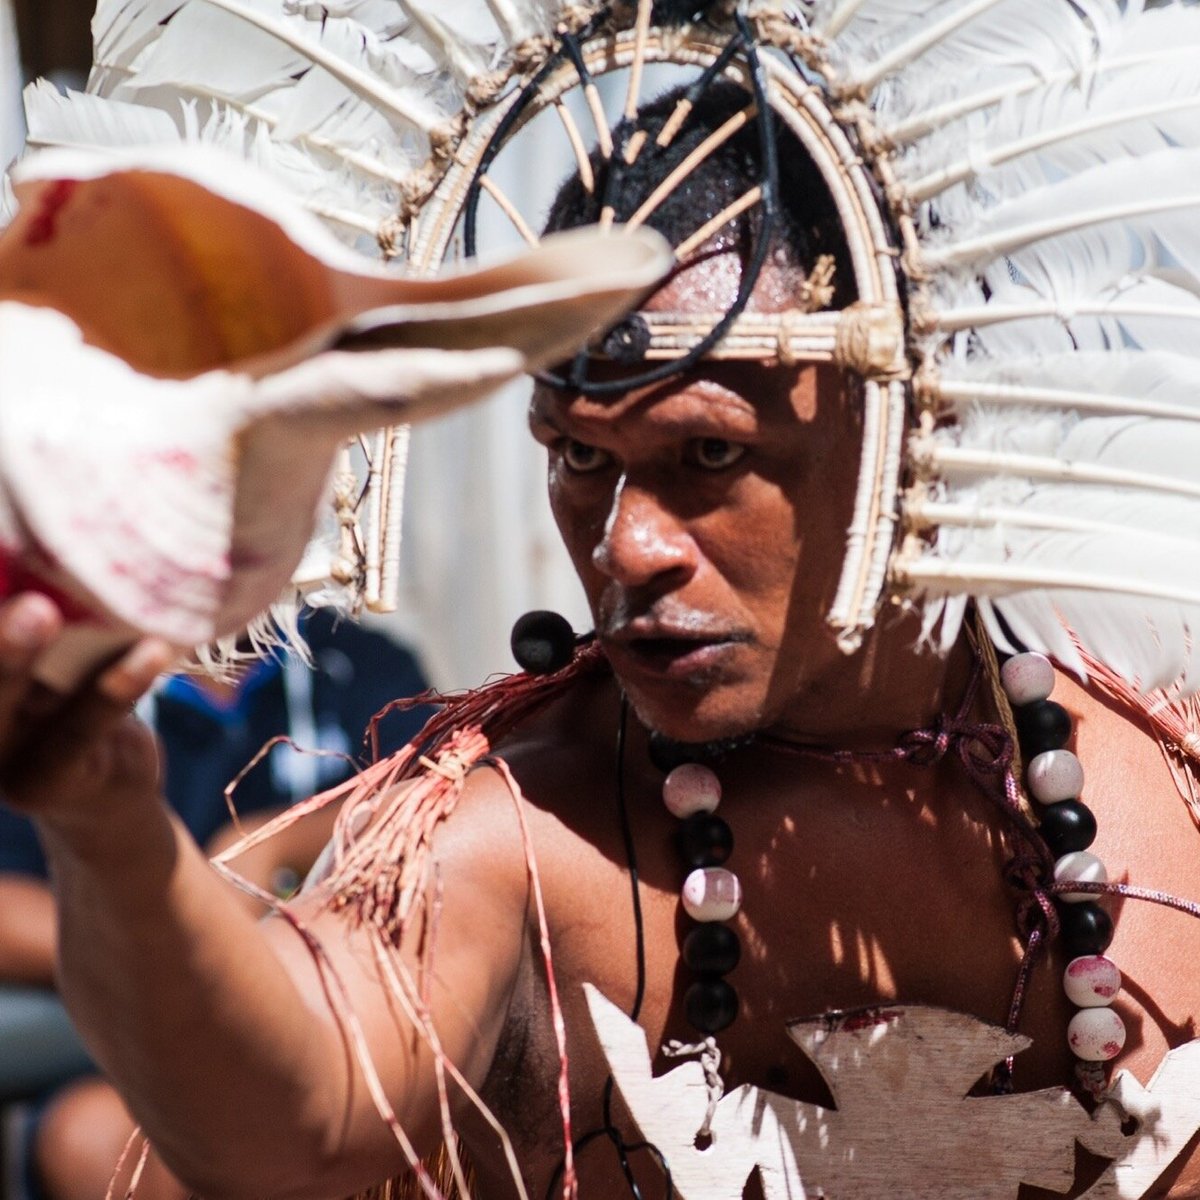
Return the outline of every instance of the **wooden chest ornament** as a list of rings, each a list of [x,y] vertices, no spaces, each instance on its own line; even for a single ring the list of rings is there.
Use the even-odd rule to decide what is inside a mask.
[[[1051,1088],[1023,1094],[971,1097],[967,1092],[993,1065],[1031,1045],[1028,1039],[971,1016],[931,1007],[883,1007],[791,1022],[788,1033],[823,1076],[837,1104],[836,1111],[800,1102],[743,1084],[719,1100],[709,1142],[700,1149],[696,1136],[708,1107],[708,1088],[701,1064],[689,1061],[655,1078],[644,1032],[595,988],[585,984],[592,1020],[619,1092],[642,1135],[665,1155],[680,1200],[739,1200],[751,1175],[757,1170],[766,1200],[972,1200],[1015,1200],[1022,1184],[1067,1194],[1074,1183],[1076,1142],[1110,1164],[1079,1200],[1141,1200],[1200,1129],[1200,1039],[1168,1053],[1147,1088],[1125,1071],[1118,1072],[1108,1099],[1091,1116],[1066,1088]]]

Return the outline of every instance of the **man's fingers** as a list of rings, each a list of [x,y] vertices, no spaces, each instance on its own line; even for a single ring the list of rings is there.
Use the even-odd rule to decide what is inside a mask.
[[[39,593],[27,593],[0,606],[0,756],[10,748],[16,736],[16,718],[30,690],[30,671],[38,655],[58,636],[63,624],[61,614],[51,600]]]
[[[176,655],[171,645],[161,639],[149,638],[135,644],[122,658],[102,672],[96,683],[96,692],[111,704],[121,708],[127,708],[138,700],[150,687],[158,676],[170,668]]]
[[[3,788],[13,805],[34,812],[86,804],[92,792],[113,786],[114,776],[129,768],[126,759],[114,754],[113,734],[126,718],[133,703],[172,662],[175,654],[169,645],[155,638],[140,642],[99,676],[92,686],[65,700],[38,728],[16,744],[4,773]]]
[[[54,715],[38,738],[36,754],[44,760],[67,762],[85,757],[94,746],[127,718],[134,703],[173,662],[174,652],[169,644],[159,639],[147,639],[138,643],[116,662],[104,670],[91,687],[73,696]]]

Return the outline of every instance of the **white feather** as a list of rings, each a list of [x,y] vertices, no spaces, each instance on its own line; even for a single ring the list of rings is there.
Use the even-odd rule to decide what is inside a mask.
[[[183,4],[186,0],[98,0],[92,23],[95,61],[99,64],[125,65],[134,61],[140,50],[159,36],[165,23]]]
[[[890,75],[900,76],[891,81],[885,113],[928,105],[930,91],[953,91],[955,79],[970,79],[975,86],[986,77],[993,85],[1006,75],[1017,81],[1034,72],[1044,76],[1068,63],[1079,68],[1095,45],[1096,30],[1116,17],[1116,7],[1107,0],[1090,0],[1087,6],[1094,19],[1085,24],[1070,5],[1033,0],[945,0],[932,4],[927,0],[868,0],[847,26],[836,47],[836,61],[849,89],[871,88]]]
[[[1100,165],[982,212],[968,226],[929,239],[931,244],[925,255],[928,266],[935,269],[978,269],[979,265],[1030,247],[1036,256],[1036,245],[1078,230],[1108,228],[1109,236],[1137,236],[1151,259],[1181,261],[1191,265],[1200,255],[1200,247],[1187,231],[1195,224],[1200,198],[1200,150],[1180,149]]]
[[[1093,289],[1084,286],[1086,281],[1070,275],[1047,282],[1044,289],[995,270],[996,281],[985,303],[978,290],[960,289],[949,302],[935,306],[936,333],[930,337],[931,344],[948,335],[968,334],[972,354],[1001,361],[1035,352],[1044,354],[1121,349],[1154,349],[1191,354],[1200,335],[1200,300],[1193,287],[1158,277],[1157,273],[1115,275],[1107,285]]]
[[[1063,22],[1055,32],[1053,47],[1035,44],[1033,37],[1024,58],[1016,57],[1003,69],[998,62],[964,76],[953,77],[922,70],[910,72],[894,86],[897,94],[880,117],[881,126],[893,143],[905,147],[931,134],[960,148],[978,126],[967,124],[998,105],[1017,101],[1035,91],[1074,87],[1086,94],[1094,87],[1117,81],[1123,72],[1138,71],[1151,79],[1157,71],[1186,71],[1193,63],[1200,35],[1194,13],[1181,12],[1177,7],[1143,11],[1140,4],[1098,4],[1091,5],[1086,21],[1075,20],[1067,4],[1045,4],[1046,14]],[[1051,58],[1056,48],[1060,59],[1057,63]]]
[[[1073,353],[1008,360],[978,357],[945,364],[945,372],[961,392],[953,421],[918,446],[918,457],[937,466],[926,499],[914,500],[911,515],[937,534],[927,552],[900,570],[930,602],[925,615],[928,636],[939,641],[954,636],[954,611],[944,604],[945,597],[966,593],[985,599],[1022,644],[1061,656],[1069,650],[1068,627],[1097,658],[1142,687],[1200,686],[1200,666],[1191,651],[1200,629],[1200,494],[1194,464],[1200,460],[1200,360],[1182,353]],[[1038,408],[1021,402],[1038,396]],[[1078,662],[1072,650],[1064,662]]]
[[[1192,63],[1186,70],[1123,72],[1119,80],[1088,92],[1075,85],[1046,88],[1002,105],[988,129],[963,152],[941,166],[918,154],[903,165],[910,197],[920,203],[968,181],[977,180],[989,195],[1002,198],[1121,155],[1150,153],[1165,147],[1196,145],[1200,138],[1200,81]]]
[[[553,0],[464,0],[419,6],[381,0],[100,0],[94,24],[96,59],[88,95],[61,102],[41,92],[29,98],[45,140],[56,145],[128,145],[136,141],[201,140],[237,152],[281,178],[313,210],[355,241],[375,230],[396,210],[404,183],[430,157],[429,133],[461,111],[467,85],[505,59],[513,35],[530,36],[552,25],[559,5]]]
[[[1062,352],[1054,355],[1020,358],[975,358],[964,363],[948,364],[943,371],[944,380],[978,402],[978,408],[969,408],[967,399],[953,410],[965,420],[974,412],[1002,411],[1035,401],[1021,398],[1020,392],[1043,394],[1037,407],[1083,414],[1094,410],[1105,415],[1163,415],[1178,420],[1200,420],[1200,360],[1183,354],[1158,351],[1142,353]],[[992,444],[994,435],[988,430],[975,440],[961,424],[957,430],[958,445],[985,446]],[[994,398],[991,392],[1006,388],[1015,390],[1013,398],[1006,400]],[[1146,406],[1161,406],[1161,413],[1146,414]]]
[[[107,101],[82,93],[61,94],[50,82],[43,80],[31,84],[23,91],[29,146],[34,147],[61,146],[89,147],[124,146],[171,141],[180,137],[178,126],[164,111],[135,104]]]

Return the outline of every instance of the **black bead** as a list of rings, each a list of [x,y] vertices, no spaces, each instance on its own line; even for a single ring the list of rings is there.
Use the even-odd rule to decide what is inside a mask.
[[[685,994],[685,1012],[691,1025],[704,1034],[715,1034],[728,1027],[736,1019],[739,1009],[739,1000],[736,992],[725,980],[705,978],[691,984]]]
[[[641,315],[635,313],[626,318],[607,332],[602,338],[602,350],[604,354],[618,364],[624,366],[633,366],[643,362],[652,340],[652,334],[646,321]]]
[[[650,732],[648,742],[648,752],[653,764],[666,775],[678,766],[699,761],[704,757],[701,747],[673,740],[658,732]]]
[[[1014,716],[1022,752],[1027,760],[1043,752],[1064,747],[1071,738],[1072,726],[1070,715],[1065,708],[1051,700],[1042,700],[1014,708]]]
[[[1114,931],[1113,921],[1107,912],[1097,903],[1087,901],[1075,903],[1064,902],[1057,905],[1066,952],[1070,958],[1103,953],[1111,943]]]
[[[703,18],[705,11],[713,6],[713,0],[655,0],[652,9],[652,22],[656,25],[675,26],[693,23]]]
[[[685,819],[680,827],[678,840],[680,854],[686,866],[691,869],[721,865],[727,861],[733,849],[733,837],[731,829],[725,821],[711,813],[701,812]]]
[[[696,925],[685,937],[682,948],[683,961],[696,974],[721,976],[730,973],[739,963],[741,950],[740,940],[733,928],[723,922],[707,922]]]
[[[536,610],[525,614],[516,621],[511,634],[510,645],[514,658],[524,671],[537,675],[550,674],[566,666],[571,661],[576,641],[571,626],[559,613],[543,610]]]
[[[1046,806],[1042,811],[1042,819],[1037,829],[1056,859],[1070,852],[1085,850],[1091,845],[1097,834],[1096,818],[1089,808],[1078,800],[1066,800]]]

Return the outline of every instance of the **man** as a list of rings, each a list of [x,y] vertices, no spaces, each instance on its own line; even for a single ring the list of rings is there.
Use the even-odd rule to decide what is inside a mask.
[[[354,900],[332,903],[319,878],[284,919],[256,927],[229,898],[155,798],[152,746],[122,712],[168,662],[166,648],[147,641],[56,711],[31,709],[27,667],[61,626],[45,599],[26,595],[0,614],[5,795],[38,821],[51,863],[61,918],[62,986],[95,1050],[168,1165],[202,1196],[335,1197],[371,1187],[404,1169],[403,1141],[428,1154],[442,1135],[442,1085],[487,1197],[517,1195],[500,1132],[471,1101],[476,1092],[500,1121],[528,1195],[548,1195],[575,1170],[583,1197],[662,1192],[662,1170],[701,1157],[712,1194],[763,1114],[834,1109],[838,1078],[818,1071],[787,1034],[790,1019],[853,1008],[873,1045],[909,1004],[934,1006],[1004,1025],[1016,1005],[1033,1048],[1015,1057],[1017,1092],[1072,1084],[1058,959],[1025,976],[1007,867],[1014,854],[979,757],[944,754],[953,727],[995,732],[997,701],[972,687],[972,651],[964,636],[944,658],[913,652],[921,622],[901,606],[883,613],[858,654],[846,657],[826,625],[856,494],[848,469],[862,439],[855,381],[833,366],[716,362],[606,397],[540,387],[531,410],[534,433],[547,447],[554,514],[592,605],[602,657],[585,650],[565,684],[547,683],[542,704],[500,689],[490,711],[525,703],[497,745],[482,734],[466,746],[477,712],[463,701],[463,738],[423,749],[429,764],[393,793],[371,798],[375,821],[341,849],[327,879],[351,878],[354,846],[377,845]],[[655,1120],[631,1091],[613,1097],[610,1076],[632,1074],[596,994],[637,1020],[650,1047],[698,1038],[687,999],[679,821],[663,804],[664,759],[651,733],[687,747],[710,746],[741,893],[735,1011],[700,1026],[719,1035],[724,1087],[756,1086],[745,1130],[727,1145],[727,1125],[667,1107],[669,1153],[641,1127]],[[1099,830],[1095,849],[1122,878],[1186,897],[1200,896],[1195,832],[1155,738],[1098,695],[1060,675],[1054,695],[1071,715]],[[975,1142],[940,1156],[948,1131],[911,1104],[886,1103],[922,1075],[927,1044],[910,1069],[875,1081],[885,1097],[869,1113],[906,1195],[994,1195],[1042,1181],[1047,1142],[1080,1193],[1098,1166],[1081,1155],[1075,1183],[1075,1135],[1031,1121],[1013,1135],[1003,1113],[1018,1097],[993,1097]],[[1131,1034],[1119,1063],[1142,1082],[1194,1032],[1200,924],[1133,902],[1122,904],[1111,953],[1128,980],[1118,1005]],[[644,307],[647,313],[707,313],[728,306],[746,271],[746,226],[718,232]],[[789,306],[816,266],[775,245],[750,297],[749,311],[769,315]],[[733,1194],[803,1194],[807,1174],[756,1147]],[[429,854],[416,890],[428,920],[389,924],[400,846]],[[1153,1195],[1200,1195],[1200,1163],[1190,1151],[1168,1163]],[[1100,1153],[1116,1136],[1108,1123],[1088,1138],[1086,1120],[1071,1127]],[[917,731],[928,753],[888,754],[897,739]],[[957,1101],[1010,1050],[999,1049],[963,1082]],[[887,1171],[859,1187],[859,1195],[893,1195]],[[567,1164],[562,1106],[567,1091],[574,1164]],[[821,214],[821,199],[792,195],[801,215]],[[404,807],[442,787],[453,803]],[[853,1171],[833,1147],[820,1169]],[[906,1163],[933,1164],[915,1185]],[[386,913],[380,928],[367,916],[368,900]],[[360,1067],[365,1042],[376,1077]],[[753,162],[730,186],[755,178]]]

